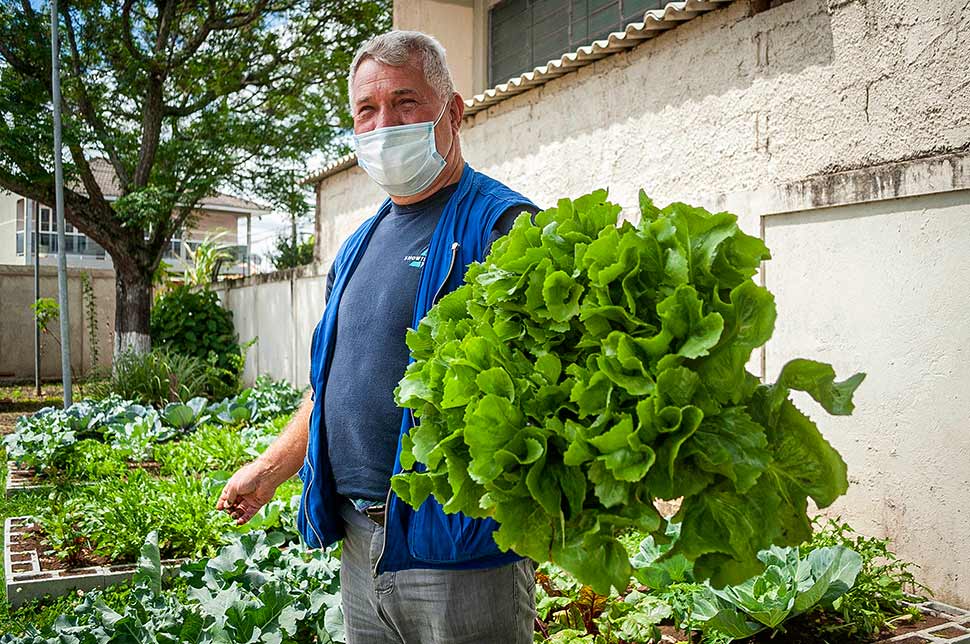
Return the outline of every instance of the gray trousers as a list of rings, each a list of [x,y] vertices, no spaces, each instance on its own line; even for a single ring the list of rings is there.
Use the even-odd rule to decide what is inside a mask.
[[[500,567],[482,570],[450,571],[418,569],[384,573],[374,578],[373,569],[382,547],[383,529],[353,508],[352,504],[344,503],[341,509],[346,531],[341,558],[340,581],[347,644],[532,644],[535,615],[535,582],[532,561],[524,560]]]

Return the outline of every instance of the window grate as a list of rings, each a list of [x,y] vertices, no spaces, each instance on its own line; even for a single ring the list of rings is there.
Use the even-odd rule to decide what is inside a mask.
[[[605,38],[609,33],[622,30],[627,24],[641,20],[646,11],[663,7],[668,0],[504,0],[489,10],[489,86],[495,86],[599,39]]]

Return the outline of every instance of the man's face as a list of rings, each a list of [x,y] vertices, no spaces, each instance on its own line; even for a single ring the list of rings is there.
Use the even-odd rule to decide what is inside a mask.
[[[366,58],[358,66],[353,85],[354,102],[353,106],[354,134],[362,134],[380,128],[432,121],[440,114],[445,102],[437,96],[425,79],[419,63],[396,67],[382,64],[371,58]],[[447,109],[435,129],[436,145],[439,151],[449,149],[452,135],[450,110]]]

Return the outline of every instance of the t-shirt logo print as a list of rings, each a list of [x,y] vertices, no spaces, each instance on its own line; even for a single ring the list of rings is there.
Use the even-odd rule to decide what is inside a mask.
[[[409,266],[420,269],[424,266],[427,256],[430,244],[429,244],[417,255],[405,255],[404,260]]]

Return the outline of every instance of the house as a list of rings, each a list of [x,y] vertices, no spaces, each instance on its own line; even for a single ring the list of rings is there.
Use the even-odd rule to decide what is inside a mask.
[[[830,418],[805,400],[797,399],[848,463],[851,489],[832,509],[865,533],[891,538],[899,555],[920,565],[919,577],[944,601],[970,605],[970,529],[966,492],[970,479],[970,363],[965,356],[970,337],[970,213],[970,17],[965,0],[690,0],[666,3],[619,0],[395,0],[394,26],[430,32],[445,45],[466,110],[461,143],[468,163],[546,206],[603,187],[634,218],[641,186],[660,205],[676,200],[738,213],[743,229],[764,239],[773,254],[758,277],[775,295],[779,315],[774,335],[748,368],[770,382],[792,357],[805,356],[832,363],[840,377],[866,371],[852,418]],[[322,307],[322,276],[341,243],[385,198],[349,155],[307,178],[316,189],[319,268],[302,286],[314,304],[295,303],[295,309]],[[296,358],[305,350],[313,324],[302,323]]]
[[[222,273],[242,275],[248,272],[249,243],[241,244],[237,240],[242,230],[251,238],[251,217],[270,212],[266,207],[244,199],[221,193],[201,199],[196,209],[193,226],[171,241],[163,259],[176,271],[180,271],[189,257],[189,249],[193,250],[208,236],[218,236],[217,244],[232,248],[238,260],[235,264],[224,268]],[[35,219],[38,223],[40,259],[42,264],[56,264],[57,239],[56,220],[53,206],[0,191],[0,264],[32,265],[33,261],[32,243]],[[111,259],[102,247],[72,226],[69,222],[65,222],[66,250],[68,266],[91,269],[112,267]],[[107,200],[112,201],[121,195],[121,190],[111,165],[106,159],[96,158],[89,164]]]

